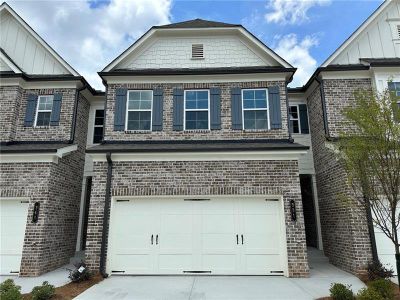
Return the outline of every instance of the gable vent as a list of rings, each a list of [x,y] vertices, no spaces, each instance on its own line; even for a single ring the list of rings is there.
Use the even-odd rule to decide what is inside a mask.
[[[400,25],[397,25],[397,38],[400,39]]]
[[[200,59],[204,58],[204,53],[203,44],[192,44],[192,59]]]

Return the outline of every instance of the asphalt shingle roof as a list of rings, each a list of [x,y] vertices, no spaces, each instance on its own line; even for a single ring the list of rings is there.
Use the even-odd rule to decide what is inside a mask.
[[[241,25],[236,24],[232,24],[220,22],[210,21],[197,18],[197,19],[190,20],[181,22],[164,25],[158,26],[154,26],[154,28],[162,29],[163,28],[206,28],[235,27],[240,27]]]

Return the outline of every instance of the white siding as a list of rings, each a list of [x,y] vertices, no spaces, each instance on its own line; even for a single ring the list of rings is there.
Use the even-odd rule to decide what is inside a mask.
[[[388,5],[384,11],[379,15],[338,55],[330,64],[356,64],[360,63],[360,58],[389,58],[400,57],[400,38],[397,33],[396,26],[400,24],[400,0],[395,0]]]
[[[0,71],[12,71],[12,70],[1,58],[0,61]]]
[[[52,54],[44,47],[12,16],[8,12],[4,10],[0,17],[1,21],[0,32],[0,45],[10,57],[25,73],[30,74],[50,75],[57,74],[70,74],[70,72],[56,60]]]
[[[309,146],[310,148],[307,152],[307,154],[302,154],[299,159],[299,173],[302,174],[315,174],[314,166],[313,161],[313,154],[311,146],[311,138],[310,134],[292,134],[293,137],[295,142],[302,145]]]
[[[135,53],[130,57],[124,60],[117,68],[127,69],[180,68],[195,68],[228,67],[253,66],[264,66],[268,64],[243,43],[238,36],[215,36],[191,38],[179,37],[159,38],[141,51]],[[192,44],[204,44],[204,59],[192,59],[191,54]]]

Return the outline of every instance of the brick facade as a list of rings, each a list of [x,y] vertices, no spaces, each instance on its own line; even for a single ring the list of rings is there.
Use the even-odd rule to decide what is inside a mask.
[[[319,87],[315,87],[307,97],[313,151],[317,185],[323,245],[325,254],[329,257],[330,262],[343,269],[356,274],[364,271],[367,264],[372,258],[370,242],[365,211],[352,197],[352,193],[346,182],[346,174],[332,150],[326,147],[327,140],[325,134],[323,119],[323,112]],[[354,104],[353,91],[359,88],[371,88],[370,80],[324,80],[323,84],[327,109],[327,116],[330,133],[335,136],[343,129],[341,111],[345,106]],[[345,201],[350,198],[350,202]]]
[[[107,92],[106,117],[105,140],[123,140],[127,141],[140,140],[158,140],[221,139],[233,139],[272,138],[288,138],[287,112],[285,88],[285,81],[264,81],[262,82],[207,83],[198,83],[194,84],[190,83],[162,84],[109,84]],[[282,129],[273,130],[253,131],[231,130],[231,87],[252,88],[266,88],[270,86],[279,86],[280,90],[282,125]],[[121,131],[114,131],[114,122],[115,90],[120,87],[131,89],[147,89],[162,88],[164,93],[164,107],[163,130],[156,132],[129,133]],[[208,89],[212,87],[219,87],[221,90],[221,130],[185,131],[173,131],[173,88],[194,89]]]
[[[112,195],[125,196],[162,195],[261,195],[283,195],[285,211],[287,245],[289,268],[289,277],[303,277],[308,276],[308,268],[304,226],[297,161],[170,161],[168,162],[113,162]],[[89,267],[94,270],[98,270],[99,266],[107,170],[107,163],[101,162],[95,162],[89,218],[86,258]],[[296,222],[291,221],[290,212],[290,200],[295,200],[299,217]]]
[[[25,197],[29,199],[29,205],[20,272],[20,276],[36,276],[52,270],[69,262],[70,258],[74,255],[78,228],[79,210],[85,153],[86,138],[89,109],[89,103],[82,95],[78,102],[78,111],[74,143],[78,145],[78,150],[73,152],[66,156],[58,159],[58,163],[4,163],[0,165],[1,170],[0,183],[0,197],[6,198],[15,197]],[[32,128],[21,128],[24,114],[20,113],[16,121],[18,125],[15,136],[17,140],[52,140],[61,138],[69,140],[72,121],[73,100],[75,96],[75,89],[69,90],[56,90],[63,93],[63,101],[60,122],[60,126],[36,129]],[[39,218],[37,223],[31,223],[33,208],[35,202],[40,202]],[[24,110],[26,98],[22,97],[20,112]],[[23,91],[21,95],[25,95],[29,92]],[[46,93],[54,92],[47,89]]]

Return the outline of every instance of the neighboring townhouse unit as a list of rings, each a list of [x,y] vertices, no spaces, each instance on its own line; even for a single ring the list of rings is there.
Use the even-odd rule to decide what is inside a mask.
[[[306,155],[309,147],[293,142],[289,128],[286,86],[293,76],[295,69],[241,26],[197,19],[163,26],[155,26],[99,73],[106,85],[106,100],[104,114],[104,139],[100,145],[88,148],[87,152],[93,161],[93,167],[85,255],[89,267],[96,270],[100,268],[103,274],[229,274],[307,276],[309,271],[308,265],[298,162],[300,156]],[[305,99],[301,100],[296,107],[301,115],[305,133],[307,125]],[[313,202],[312,180],[308,180],[308,199]],[[313,166],[301,166],[304,170],[312,173]],[[314,245],[318,238],[314,235]]]
[[[371,220],[364,208],[355,201],[350,206],[344,202],[344,198],[353,198],[353,193],[346,183],[346,175],[344,170],[337,160],[333,150],[333,146],[341,131],[346,130],[351,124],[345,122],[342,112],[344,107],[355,105],[354,92],[361,89],[374,90],[381,92],[389,88],[400,92],[400,4],[398,0],[384,2],[315,72],[313,76],[303,88],[289,89],[289,95],[302,95],[307,101],[310,123],[310,129],[316,176],[324,253],[328,256],[331,262],[345,270],[354,273],[362,272],[367,264],[374,257],[378,257],[384,263],[390,263],[395,271],[394,247],[392,243],[383,233],[376,229],[374,233]]]
[[[23,276],[36,276],[64,265],[74,256],[78,228],[80,197],[84,163],[89,111],[89,99],[96,93],[78,73],[70,66],[6,4],[0,5],[0,77],[0,172],[0,206],[1,232],[0,275],[19,274]]]

